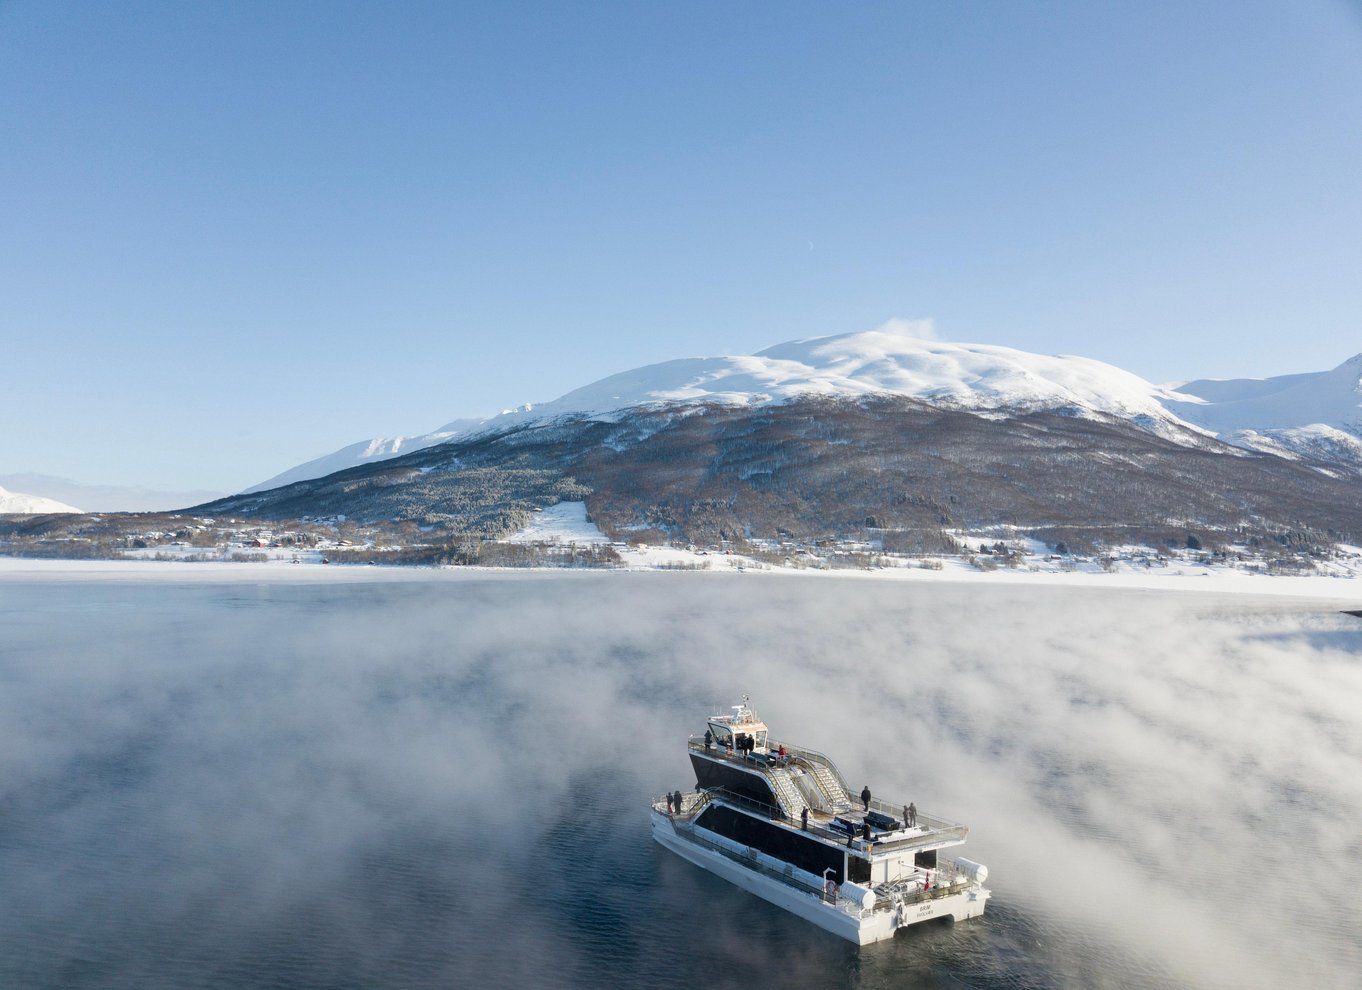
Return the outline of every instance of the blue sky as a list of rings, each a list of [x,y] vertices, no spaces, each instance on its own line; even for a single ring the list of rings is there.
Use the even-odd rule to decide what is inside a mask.
[[[91,483],[236,490],[365,436],[425,432],[453,419],[556,396],[612,372],[673,357],[751,352],[788,339],[871,328],[891,318],[933,318],[941,338],[1097,357],[1155,381],[1323,370],[1362,350],[1362,5],[1329,0],[1182,3],[616,4],[0,3],[0,327],[9,361],[0,396],[0,473],[39,472]]]

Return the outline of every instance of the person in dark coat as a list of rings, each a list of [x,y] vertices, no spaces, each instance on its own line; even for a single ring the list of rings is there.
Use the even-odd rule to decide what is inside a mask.
[[[809,810],[807,806],[801,810],[801,826],[803,830],[807,831],[808,827]]]
[[[712,730],[707,729],[704,736],[704,746],[707,751],[712,748],[713,738]]]
[[[673,796],[671,792],[668,792],[666,796],[667,811],[670,816],[673,812]]]
[[[867,784],[863,789],[860,795],[865,811],[868,812],[869,807],[869,803],[871,799],[871,792]]]
[[[914,803],[910,803],[906,810],[906,814],[909,826],[912,827],[916,827],[917,821],[917,810]]]
[[[682,813],[683,809],[683,796],[679,789],[677,790],[674,795],[675,808],[677,813]]]

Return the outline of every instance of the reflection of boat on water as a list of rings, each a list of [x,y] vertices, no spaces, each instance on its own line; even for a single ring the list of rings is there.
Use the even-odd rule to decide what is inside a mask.
[[[696,792],[681,795],[678,810],[669,796],[653,801],[651,816],[653,836],[659,843],[691,862],[831,932],[863,945],[891,937],[898,928],[933,918],[949,917],[957,921],[982,915],[988,896],[986,867],[968,860],[943,858],[939,851],[964,844],[968,828],[917,812],[914,808],[852,794],[834,764],[823,754],[773,739],[744,699],[731,715],[711,716],[704,737],[690,736],[688,748],[698,782]]]

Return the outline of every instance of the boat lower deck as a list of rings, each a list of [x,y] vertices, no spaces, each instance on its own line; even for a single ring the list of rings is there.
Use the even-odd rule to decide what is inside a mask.
[[[696,813],[705,802],[704,795],[688,795],[680,813],[668,813],[664,802],[655,803],[651,818],[654,837],[658,842],[689,861],[782,908],[860,945],[891,937],[898,928],[939,917],[961,920],[981,915],[990,892],[948,863],[931,870],[914,870],[909,874],[875,886],[828,884],[810,872],[695,825]]]

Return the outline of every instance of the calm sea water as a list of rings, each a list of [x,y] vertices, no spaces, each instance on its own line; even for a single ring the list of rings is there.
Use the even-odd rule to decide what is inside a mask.
[[[1219,875],[1265,865],[1254,843],[1292,835],[1295,851],[1349,840],[1334,824],[1359,812],[1353,784],[1312,784],[1314,770],[1295,764],[1292,820],[1244,831],[1244,807],[1206,801],[1205,788],[1277,787],[1272,751],[1237,753],[1236,720],[1213,710],[1220,689],[1258,719],[1257,692],[1219,688],[1262,642],[1279,657],[1310,649],[1347,690],[1355,690],[1359,638],[1327,608],[1299,607],[1268,619],[1223,605],[1139,598],[1131,627],[1074,616],[1109,610],[1130,620],[1132,601],[1070,592],[985,592],[961,587],[667,575],[530,576],[331,583],[0,580],[0,987],[497,987],[558,986],[999,987],[1243,985],[1242,970],[1205,964],[1256,950],[1223,919],[1254,916],[1254,887]],[[652,795],[693,784],[682,743],[714,705],[729,705],[742,690],[781,734],[830,752],[851,778],[975,827],[966,853],[991,865],[994,897],[983,920],[906,929],[889,943],[856,949],[679,860],[650,841],[646,809]],[[1357,760],[1357,726],[1310,699],[1256,729],[1289,737],[1308,721],[1335,740],[1332,771]],[[1326,899],[1307,949],[1335,954],[1310,972],[1315,986],[1350,979],[1358,949]],[[1302,932],[1287,928],[1250,980],[1274,981]],[[1170,656],[1154,675],[1125,655],[1134,642]],[[1187,765],[1161,770],[1167,750],[1140,755],[1172,732]],[[1177,644],[1210,636],[1216,645],[1200,662]],[[1184,626],[1163,644],[1148,633],[1166,622]],[[1222,864],[1203,858],[1228,843]]]

